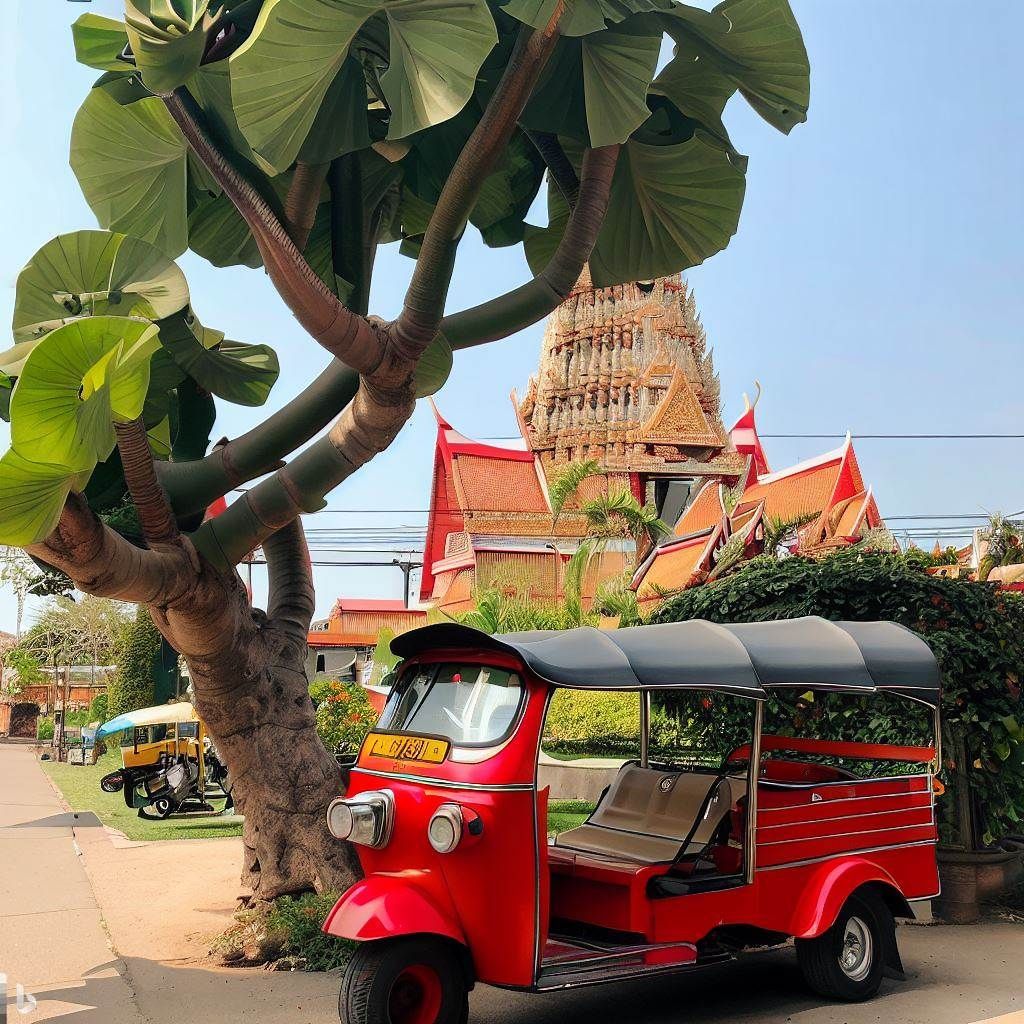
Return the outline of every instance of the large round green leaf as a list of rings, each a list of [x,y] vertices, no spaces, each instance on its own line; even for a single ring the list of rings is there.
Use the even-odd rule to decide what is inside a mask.
[[[388,138],[401,138],[451,117],[461,109],[473,93],[479,68],[498,38],[486,0],[266,0],[249,39],[230,58],[232,97],[238,124],[252,148],[277,170],[286,170],[300,152],[328,92],[343,67],[356,34],[370,17],[381,12],[387,18],[390,40],[390,64],[379,81],[391,113]],[[352,86],[365,97],[365,84],[355,81]]]
[[[159,345],[157,327],[147,321],[103,316],[78,319],[52,331],[39,341],[25,362],[11,399],[11,444],[20,455],[31,461],[63,465],[75,472],[90,471],[96,463],[107,458],[116,442],[112,423],[134,419],[141,414],[149,381],[149,358]]]
[[[204,194],[191,211],[188,219],[189,247],[216,267],[239,265],[256,268],[262,265],[262,259],[251,232],[238,210],[228,197],[222,194],[215,196]]]
[[[731,84],[730,96],[737,87],[757,112],[773,126],[786,133],[806,119],[809,98],[809,63],[802,36],[787,0],[726,0],[709,12],[678,3],[662,19],[664,28],[676,41],[676,57],[659,77],[659,87],[688,115],[705,120],[709,129],[715,130],[715,114],[720,124],[723,85],[712,82],[716,73]],[[696,92],[699,101],[692,108],[687,102]]]
[[[563,195],[556,185],[549,180],[547,200],[548,224],[544,227],[526,225],[524,236],[524,250],[531,271],[535,276],[540,274],[553,255],[566,229],[570,213],[569,207]]]
[[[523,116],[523,125],[536,130],[570,136],[595,147],[624,142],[651,114],[645,101],[659,57],[662,34],[660,24],[641,14],[612,27],[577,38],[567,37],[561,40]]]
[[[245,406],[259,406],[265,402],[279,374],[279,361],[273,349],[265,345],[251,345],[225,339],[223,333],[203,326],[193,315],[179,314],[160,323],[160,342],[182,370],[208,391],[228,401]]]
[[[450,375],[453,365],[453,352],[446,338],[441,334],[437,334],[422,355],[417,365],[414,378],[416,398],[428,397],[439,391]]]
[[[558,23],[558,30],[561,35],[571,37],[603,31],[608,23],[614,24],[622,21],[632,14],[668,10],[673,6],[674,0],[563,0],[563,10]],[[508,14],[533,28],[542,29],[548,25],[560,0],[510,0],[503,8]]]
[[[124,23],[90,12],[82,15],[72,24],[72,32],[76,58],[79,63],[103,71],[131,71],[131,65],[120,58],[128,42]]]
[[[169,316],[188,305],[189,294],[186,280],[178,266],[152,245],[120,233],[97,230],[87,230],[56,236],[35,253],[18,276],[13,321],[14,337],[19,340],[38,337],[76,317],[91,315],[112,315],[157,320]]]
[[[745,176],[740,162],[710,136],[698,131],[692,138],[679,144],[653,145],[631,139],[622,149],[613,180],[608,212],[590,260],[591,274],[595,287],[666,276],[698,264],[725,247],[737,228],[745,187]]]
[[[15,378],[20,374],[26,360],[37,343],[38,338],[17,343],[9,349],[0,354],[0,371],[10,378]]]
[[[0,459],[0,544],[22,547],[44,540],[56,526],[69,492],[85,486],[89,474],[76,475],[66,467],[31,462],[12,449]]]
[[[72,129],[70,162],[87,201],[102,226],[149,241],[173,259],[187,248],[187,196],[188,146],[159,98],[151,97],[122,106],[101,87],[92,88],[79,110]]]
[[[176,4],[167,0],[125,0],[126,27],[136,64],[148,89],[155,93],[166,94],[185,84],[200,65],[206,45],[207,34],[216,19],[209,13],[209,0],[177,0]]]

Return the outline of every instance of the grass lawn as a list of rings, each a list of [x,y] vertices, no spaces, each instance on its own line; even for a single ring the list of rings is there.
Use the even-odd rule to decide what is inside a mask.
[[[563,832],[574,828],[582,824],[594,808],[594,804],[584,801],[554,801],[549,804],[547,822],[547,831],[549,835]]]
[[[241,817],[171,818],[160,821],[147,821],[137,816],[137,811],[126,806],[121,793],[107,794],[100,789],[99,781],[103,775],[121,767],[120,753],[115,750],[102,756],[95,765],[79,766],[49,761],[40,762],[43,768],[62,793],[66,802],[76,811],[92,811],[107,825],[123,833],[131,840],[140,841],[174,839],[219,838],[241,835],[242,821]]]
[[[67,803],[76,811],[92,811],[107,825],[122,832],[133,841],[241,836],[241,817],[171,818],[161,821],[149,821],[139,818],[136,811],[125,806],[122,794],[105,794],[99,787],[100,777],[122,766],[117,750],[104,754],[95,765],[78,766],[50,761],[41,762],[43,768],[61,791]],[[581,825],[593,809],[593,804],[582,801],[552,801],[548,807],[547,834],[563,832]]]

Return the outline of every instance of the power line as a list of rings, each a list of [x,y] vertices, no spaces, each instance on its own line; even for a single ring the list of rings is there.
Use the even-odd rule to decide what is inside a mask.
[[[853,440],[1018,440],[1024,439],[1024,434],[1018,433],[854,433],[850,435]],[[758,433],[762,439],[826,439],[843,440],[847,437],[846,433],[821,432],[823,433]],[[522,441],[521,435],[481,437],[480,441]]]

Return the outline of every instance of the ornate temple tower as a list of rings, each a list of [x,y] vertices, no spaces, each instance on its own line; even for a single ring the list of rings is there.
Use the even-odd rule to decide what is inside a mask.
[[[610,477],[625,477],[639,499],[652,501],[672,522],[707,477],[737,476],[744,462],[731,447],[719,413],[719,383],[692,293],[679,276],[594,290],[586,270],[568,299],[551,315],[543,338],[540,365],[518,410],[524,437],[548,475],[557,464],[588,459],[596,460]]]

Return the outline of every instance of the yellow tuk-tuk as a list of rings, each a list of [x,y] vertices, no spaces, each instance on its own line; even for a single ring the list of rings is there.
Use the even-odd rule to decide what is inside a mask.
[[[172,814],[195,814],[228,813],[234,808],[227,783],[227,773],[207,738],[204,725],[192,705],[186,701],[172,704],[140,709],[116,717],[101,726],[96,735],[97,740],[121,732],[123,736],[120,746],[123,768],[105,775],[100,784],[105,793],[123,792],[126,805],[136,809],[142,818],[165,818]],[[225,807],[218,813],[209,802],[211,796],[225,798]]]

